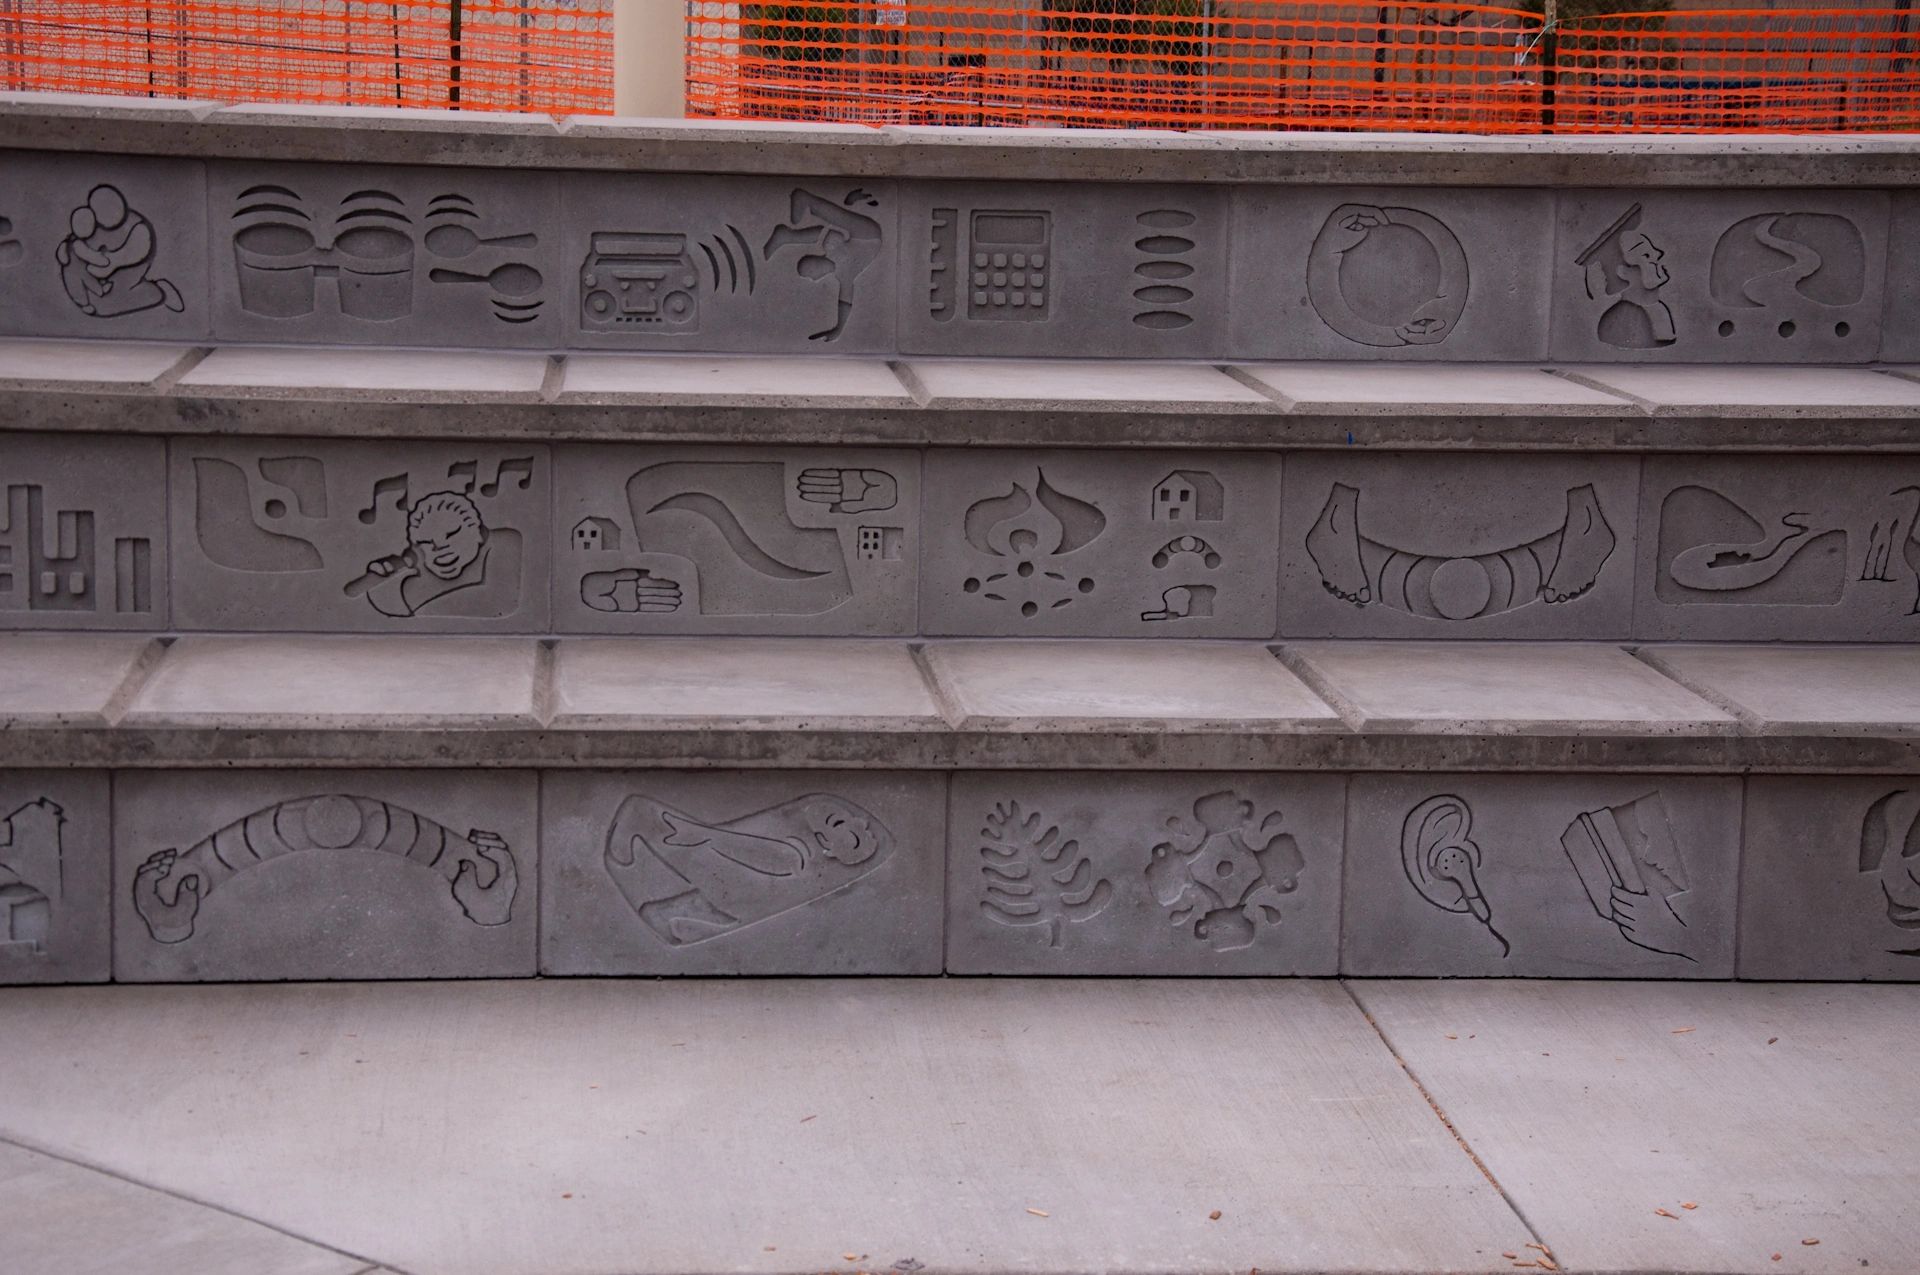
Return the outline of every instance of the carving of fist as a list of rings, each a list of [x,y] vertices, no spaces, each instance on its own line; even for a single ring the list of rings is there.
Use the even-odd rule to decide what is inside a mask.
[[[467,917],[481,926],[498,926],[508,922],[517,889],[517,865],[507,844],[497,833],[474,829],[467,835],[480,859],[493,868],[491,879],[482,884],[479,870],[472,858],[461,857],[451,892]]]
[[[827,504],[833,513],[860,513],[884,511],[893,508],[897,502],[897,482],[892,475],[882,470],[810,468],[801,472],[797,481],[798,494],[804,502]]]
[[[1615,885],[1611,892],[1611,918],[1627,941],[1644,949],[1693,961],[1694,957],[1690,954],[1691,936],[1686,924],[1673,909],[1670,900],[1663,898],[1656,899],[1647,893],[1633,892]]]
[[[175,849],[166,849],[151,856],[137,869],[133,889],[134,908],[156,941],[166,944],[178,943],[191,937],[201,901],[201,878],[196,872],[185,875],[175,884],[172,899],[167,899],[162,892],[162,883],[170,879],[179,855]]]

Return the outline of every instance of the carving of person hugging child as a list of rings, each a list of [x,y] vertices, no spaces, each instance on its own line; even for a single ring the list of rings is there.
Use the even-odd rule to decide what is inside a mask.
[[[152,225],[144,215],[130,208],[121,192],[111,185],[98,185],[90,193],[85,203],[70,215],[70,234],[55,249],[64,289],[75,305],[91,316],[112,318],[162,306],[177,313],[185,308],[179,290],[168,280],[147,278],[157,248]]]

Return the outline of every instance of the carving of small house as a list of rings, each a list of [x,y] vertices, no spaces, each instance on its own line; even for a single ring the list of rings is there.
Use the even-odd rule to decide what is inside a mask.
[[[1184,470],[1172,472],[1154,486],[1151,519],[1156,522],[1208,522],[1221,520],[1223,505],[1223,487],[1209,472]]]
[[[619,527],[610,520],[595,516],[588,516],[576,524],[571,533],[572,548],[577,551],[594,551],[618,549],[620,542]]]

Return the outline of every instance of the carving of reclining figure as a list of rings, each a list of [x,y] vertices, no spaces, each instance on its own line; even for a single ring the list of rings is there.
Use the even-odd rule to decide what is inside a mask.
[[[845,886],[875,870],[891,851],[892,837],[869,813],[841,799],[817,793],[723,823],[706,823],[649,797],[634,795],[623,803],[610,830],[606,854],[607,870],[643,923],[668,945],[678,947],[709,939],[797,907]]]
[[[1376,603],[1425,618],[1484,618],[1543,600],[1550,605],[1570,601],[1590,592],[1617,541],[1591,484],[1568,490],[1565,522],[1557,529],[1520,545],[1483,554],[1451,556],[1419,553],[1390,546],[1365,536],[1357,526],[1359,490],[1336,482],[1305,544],[1328,592],[1359,607]],[[1437,572],[1456,563],[1477,565],[1485,576],[1486,600],[1467,615],[1454,614],[1435,598],[1431,588]]]

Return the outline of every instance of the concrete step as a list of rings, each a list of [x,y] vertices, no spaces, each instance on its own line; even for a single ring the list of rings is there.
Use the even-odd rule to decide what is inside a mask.
[[[10,945],[0,949],[0,975],[12,981],[457,977],[563,974],[1039,973],[1913,978],[1911,918],[1920,890],[1899,850],[1920,833],[1920,648],[1525,644],[895,643],[846,641],[195,637],[0,636],[0,766]]]
[[[472,116],[455,121],[363,111],[149,108],[13,98],[0,113],[0,162],[17,205],[7,212],[5,333],[197,342],[827,355],[1244,360],[1853,364],[1920,359],[1915,251],[1920,245],[1920,148],[1911,140],[1797,139],[1759,147],[1678,141],[1236,138],[777,128]]]
[[[1567,1271],[1644,1275],[1835,1275],[1912,1270],[1920,1260],[1916,1087],[1906,1080],[1920,1038],[1917,988],[1640,983],[850,980],[8,990],[0,999],[0,1140],[34,1149],[27,1185],[57,1179],[55,1199],[0,1175],[8,1219],[9,1275],[132,1269],[164,1275],[350,1275],[356,1261],[420,1275],[677,1275],[686,1272],[1154,1273],[1421,1275]],[[244,1226],[338,1262],[208,1245],[197,1267],[167,1262],[198,1234]],[[165,1195],[145,1214],[127,1210],[128,1181]],[[127,1266],[125,1220],[148,1247]]]
[[[724,356],[588,352],[557,356],[511,351],[263,347],[0,338],[0,429],[389,438],[917,446],[1175,447],[1653,452],[1693,451],[1914,452],[1920,448],[1911,424],[1920,409],[1919,369],[1905,363],[1865,367],[1518,365],[1444,363],[1250,362]]]
[[[0,620],[7,629],[765,636],[1915,641],[1920,624],[1920,455],[1879,455],[1846,423],[1843,452],[1407,450],[1180,447],[920,448],[825,445],[811,422],[845,419],[839,408],[795,409],[784,445],[628,443],[118,433],[123,418],[94,403],[58,430],[0,434],[8,514],[0,539]],[[1839,377],[1859,399],[1913,399],[1882,421],[1914,441],[1920,383],[1872,371],[1788,369],[1791,378]],[[1178,372],[1251,393],[1213,368],[1179,367]],[[230,424],[224,408],[194,407],[203,430]],[[1573,383],[1531,370],[1508,373],[1571,389]],[[509,356],[438,354],[465,363]],[[1105,374],[1167,371],[1119,364]],[[1677,369],[1630,369],[1671,381]]]

